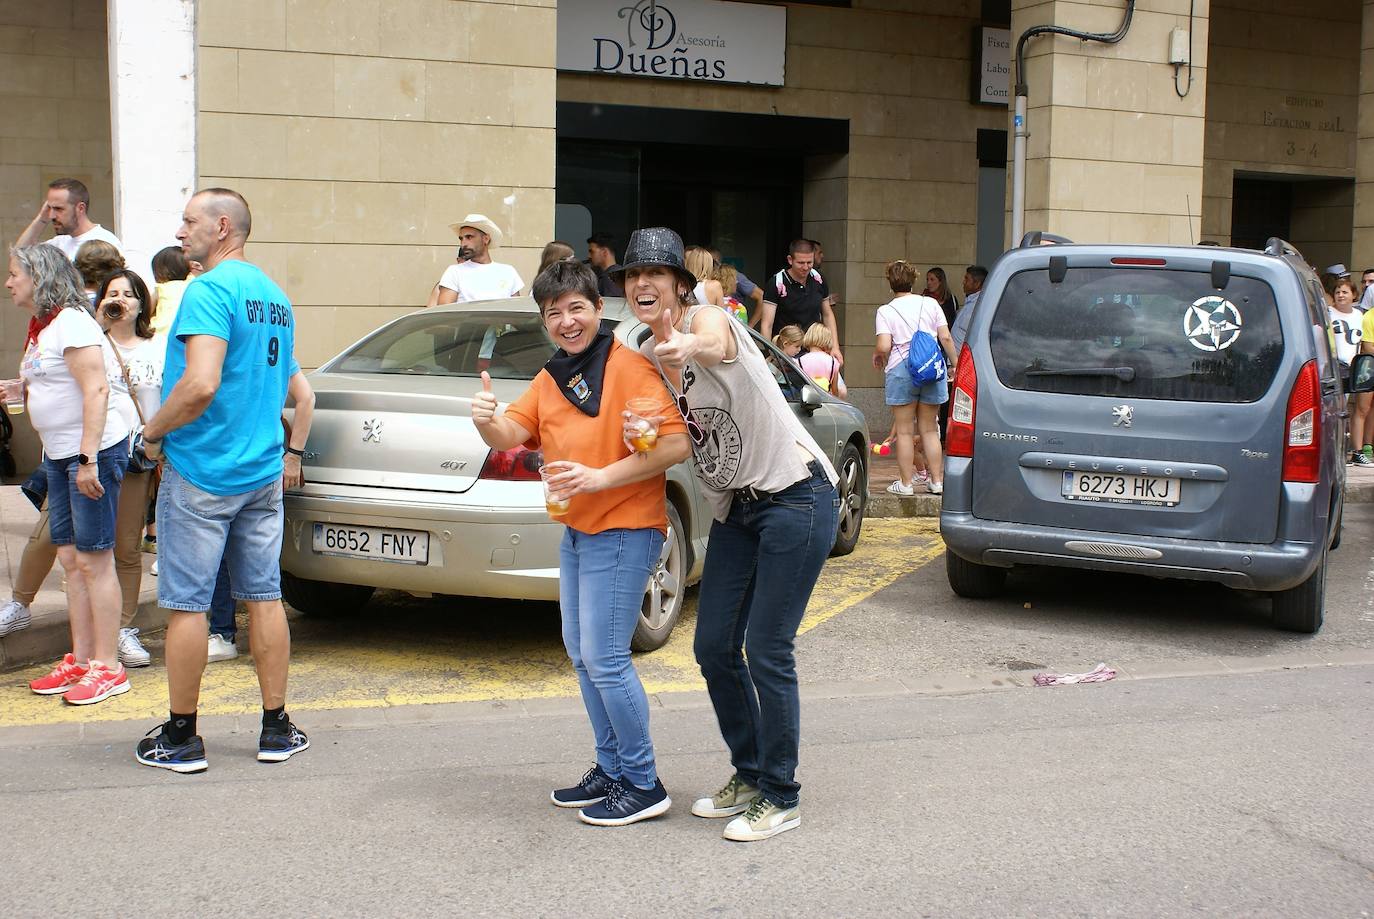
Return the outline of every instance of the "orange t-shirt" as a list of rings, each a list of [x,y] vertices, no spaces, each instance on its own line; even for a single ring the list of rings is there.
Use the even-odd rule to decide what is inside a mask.
[[[659,437],[686,433],[686,427],[658,373],[646,358],[613,339],[605,370],[599,416],[589,417],[570,404],[547,371],[541,370],[524,393],[504,413],[533,434],[525,447],[542,450],[546,463],[563,459],[595,468],[603,468],[631,454],[623,439],[623,410],[628,399],[648,396],[661,400]],[[597,533],[616,528],[633,529],[655,528],[666,534],[665,476],[661,474],[645,480],[599,492],[573,496],[567,513],[558,518],[569,527],[585,533]]]

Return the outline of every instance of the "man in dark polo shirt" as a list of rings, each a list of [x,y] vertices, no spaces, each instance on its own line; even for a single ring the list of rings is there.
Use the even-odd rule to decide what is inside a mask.
[[[588,258],[587,263],[592,267],[597,279],[598,291],[602,297],[624,297],[624,288],[613,280],[611,273],[619,270],[613,239],[609,234],[596,233],[587,239]]]
[[[764,337],[771,338],[776,330],[788,325],[797,325],[805,332],[813,323],[823,322],[830,331],[834,344],[830,354],[842,365],[843,359],[839,346],[840,341],[829,289],[821,274],[813,268],[815,246],[810,240],[796,239],[789,246],[788,267],[773,275],[766,286],[760,330]]]

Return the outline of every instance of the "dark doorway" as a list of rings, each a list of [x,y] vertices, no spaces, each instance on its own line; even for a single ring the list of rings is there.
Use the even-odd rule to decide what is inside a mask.
[[[1290,239],[1293,199],[1293,190],[1291,182],[1236,177],[1233,187],[1231,241],[1233,246],[1242,248],[1263,249],[1267,240],[1276,236],[1286,240]]]
[[[622,251],[631,230],[643,226],[668,226],[680,233],[686,244],[710,245],[721,250],[722,257],[757,282],[783,264],[788,241],[801,234],[804,156],[847,151],[848,123],[840,120],[559,103],[556,179],[556,234],[582,252],[587,228],[613,235]]]

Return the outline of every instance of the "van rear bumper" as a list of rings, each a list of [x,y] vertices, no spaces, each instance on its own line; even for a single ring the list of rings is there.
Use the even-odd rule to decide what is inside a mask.
[[[969,561],[1002,568],[1020,564],[1066,567],[1215,582],[1238,588],[1271,591],[1286,590],[1305,581],[1315,570],[1321,558],[1321,544],[1280,540],[1266,545],[1133,536],[977,519],[967,513],[947,511],[941,513],[941,534],[948,550]],[[1130,554],[1146,555],[1150,558],[1119,557]],[[1069,546],[1073,543],[1086,544],[1089,548]]]

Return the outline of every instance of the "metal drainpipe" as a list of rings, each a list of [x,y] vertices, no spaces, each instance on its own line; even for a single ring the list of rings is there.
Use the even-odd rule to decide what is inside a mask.
[[[1127,35],[1133,16],[1135,0],[1127,0],[1122,23],[1114,33],[1092,33],[1051,25],[1033,26],[1021,34],[1016,45],[1015,58],[1014,133],[1013,139],[1012,210],[1011,245],[1018,245],[1024,233],[1026,144],[1029,133],[1026,116],[1028,89],[1024,74],[1024,49],[1028,40],[1039,35],[1048,34],[1063,35],[1081,40],[1113,44],[1120,42]]]

